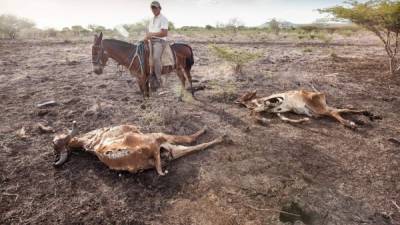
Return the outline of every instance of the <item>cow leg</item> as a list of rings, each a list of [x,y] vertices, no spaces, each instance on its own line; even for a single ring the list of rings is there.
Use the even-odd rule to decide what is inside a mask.
[[[172,156],[172,160],[177,159],[181,157],[185,156],[194,152],[200,151],[212,146],[223,142],[223,137],[220,137],[210,142],[199,144],[200,145],[190,146],[174,145],[169,143],[165,143],[160,146],[170,152],[171,156]]]
[[[340,113],[347,113],[358,114],[362,114],[362,115],[367,117],[372,121],[382,119],[382,117],[377,115],[375,115],[372,113],[366,110],[362,110],[348,109],[335,109]]]
[[[330,109],[333,111],[337,111],[335,112],[342,113],[361,114],[365,116],[371,118],[369,119],[373,120],[377,118],[380,118],[370,112],[366,110],[362,110],[350,109],[345,108],[343,109]]]
[[[349,113],[360,114],[364,114],[368,112],[366,110],[362,110],[348,109],[344,108],[346,109],[335,109],[335,111],[337,111],[339,113]]]
[[[283,121],[293,123],[301,123],[309,121],[309,118],[305,118],[307,117],[300,119],[291,119],[284,116],[280,113],[277,113],[278,117]]]
[[[166,142],[174,144],[190,144],[197,140],[199,136],[200,136],[205,133],[207,128],[205,127],[202,128],[202,129],[195,133],[191,135],[181,135],[183,136],[177,135],[170,135],[162,133],[158,133],[157,135],[159,137],[157,138],[162,140],[162,142]]]
[[[357,128],[356,127],[356,124],[352,121],[344,119],[340,114],[339,111],[335,110],[332,110],[326,113],[327,116],[330,116],[335,119],[340,123],[346,127],[353,129]]]

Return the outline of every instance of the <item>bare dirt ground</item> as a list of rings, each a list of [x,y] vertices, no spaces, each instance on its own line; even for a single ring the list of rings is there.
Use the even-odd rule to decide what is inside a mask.
[[[198,81],[195,85],[205,85],[207,89],[196,92],[197,101],[177,102],[179,83],[175,74],[169,75],[164,89],[167,93],[144,101],[133,77],[126,73],[118,76],[115,64],[109,63],[102,75],[91,73],[90,42],[0,41],[0,224],[217,224],[346,224],[400,224],[400,213],[394,203],[400,204],[400,147],[388,141],[391,137],[399,138],[400,78],[387,75],[387,61],[382,47],[353,40],[352,43],[325,44],[321,43],[262,43],[225,44],[231,47],[261,52],[263,57],[247,66],[243,75],[232,75],[228,66],[214,56],[205,43],[194,43],[195,64],[192,76]],[[190,134],[205,125],[209,127],[208,133],[198,141],[203,142],[226,133],[232,141],[176,161],[166,166],[170,173],[164,177],[159,177],[154,170],[133,174],[111,171],[93,156],[85,153],[75,153],[61,169],[55,169],[52,165],[54,158],[51,142],[53,135],[39,133],[36,126],[38,122],[54,127],[58,133],[69,128],[73,120],[77,120],[80,131],[85,132],[101,127],[126,123],[140,125],[145,132],[160,131],[178,134]],[[296,89],[311,89],[311,85],[327,94],[328,103],[335,106],[350,106],[367,109],[384,118],[373,122],[357,116],[352,118],[363,124],[355,131],[347,129],[329,118],[313,119],[308,124],[290,125],[270,115],[272,122],[266,127],[251,122],[248,110],[234,105],[233,100],[245,91],[257,89],[261,95]],[[57,105],[39,110],[36,104],[54,99]],[[18,133],[23,127],[26,131],[25,138]],[[278,212],[284,211],[301,216],[295,216]]]

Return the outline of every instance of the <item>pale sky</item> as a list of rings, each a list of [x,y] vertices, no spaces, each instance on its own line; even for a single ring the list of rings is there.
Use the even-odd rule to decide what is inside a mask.
[[[163,14],[178,27],[183,26],[203,26],[208,24],[213,25],[219,22],[225,23],[232,18],[237,18],[248,26],[258,26],[273,18],[289,21],[295,23],[310,23],[325,16],[318,13],[315,9],[333,6],[343,3],[343,0],[160,0]],[[150,4],[151,0],[0,0],[0,14],[12,14],[30,19],[36,23],[39,28],[46,28],[53,27],[59,29],[66,26],[96,24],[112,28],[117,25],[128,23],[135,23],[152,16],[150,9]]]

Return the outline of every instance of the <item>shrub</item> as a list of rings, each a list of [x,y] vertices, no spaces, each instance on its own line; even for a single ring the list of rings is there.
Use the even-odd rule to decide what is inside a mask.
[[[272,19],[269,23],[269,27],[271,30],[271,31],[277,35],[280,33],[281,27],[280,29],[280,24],[276,19]]]
[[[226,47],[220,47],[215,45],[211,45],[210,47],[217,56],[218,57],[227,61],[231,63],[233,63],[235,73],[240,74],[242,74],[242,69],[243,65],[244,65],[261,57],[261,54],[257,53],[252,53],[247,51],[243,51]]]
[[[24,29],[29,29],[34,28],[35,24],[27,19],[23,18],[20,18],[13,15],[0,15],[0,33],[6,35],[11,39],[15,39],[17,36],[18,32],[19,32]]]
[[[400,63],[398,58],[398,54],[400,42],[400,1],[382,0],[371,0],[364,3],[360,3],[356,1],[349,1],[350,7],[338,6],[319,10],[323,13],[328,13],[334,16],[336,20],[348,20],[363,27],[377,35],[383,43],[389,59],[390,72],[393,74],[400,72]]]

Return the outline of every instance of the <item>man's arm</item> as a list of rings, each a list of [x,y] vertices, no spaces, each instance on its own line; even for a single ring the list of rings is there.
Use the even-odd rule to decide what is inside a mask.
[[[152,33],[151,32],[147,33],[145,39],[147,40],[153,38],[151,37],[156,37],[160,38],[167,37],[168,35],[168,28],[169,24],[168,20],[164,17],[162,17],[161,24],[161,30],[160,32],[156,32]]]
[[[153,33],[149,32],[146,36],[147,39],[150,39],[152,37],[161,37],[159,38],[166,37],[168,34],[168,29],[161,29],[161,31],[159,32]]]

